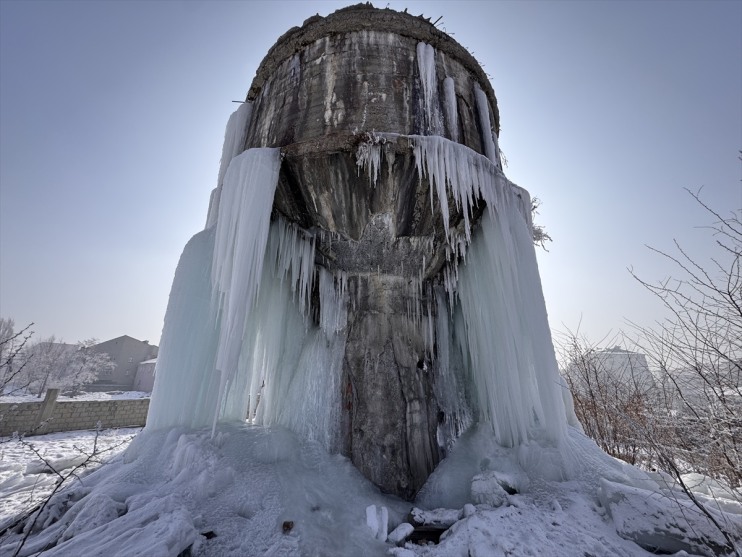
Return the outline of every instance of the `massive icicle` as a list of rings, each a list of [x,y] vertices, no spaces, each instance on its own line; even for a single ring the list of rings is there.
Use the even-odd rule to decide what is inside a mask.
[[[536,430],[543,431],[551,441],[560,442],[564,437],[566,425],[558,372],[549,333],[532,244],[526,224],[515,209],[512,196],[504,192],[499,197],[497,207],[483,214],[481,228],[468,250],[466,263],[461,265],[456,293],[460,304],[463,320],[456,326],[456,334],[464,343],[470,362],[470,369],[477,392],[480,420],[491,422],[497,441],[508,447],[529,441]]]
[[[475,89],[475,95],[477,102],[477,108],[482,136],[484,143],[484,148],[486,156],[496,165],[501,168],[500,158],[496,135],[491,128],[490,119],[489,103],[487,97],[480,87],[476,84]]]
[[[176,271],[167,308],[157,364],[155,384],[147,418],[147,429],[155,429],[178,426],[201,427],[210,423],[218,396],[219,379],[213,372],[219,329],[214,327],[211,317],[212,309],[211,268],[212,264],[215,229],[211,228],[196,234],[185,247]]]
[[[435,48],[425,42],[419,42],[417,46],[417,61],[423,96],[423,102],[425,117],[426,131],[431,135],[439,135],[442,133],[439,113],[438,108],[438,96],[435,57]]]
[[[252,112],[252,103],[248,102],[244,102],[239,107],[230,117],[226,126],[219,171],[217,182],[217,186],[211,193],[207,218],[206,229],[216,224],[218,214],[223,183],[228,167],[233,158],[242,152],[244,148],[245,136]]]
[[[450,77],[446,77],[444,80],[445,108],[446,119],[450,138],[455,142],[459,142],[459,128],[457,104],[455,89],[455,83],[454,79]]]
[[[258,293],[270,221],[270,216],[280,165],[280,150],[264,148],[260,149],[250,149],[232,160],[226,172],[216,231],[212,280],[215,298],[215,308],[220,324],[220,335],[216,360],[216,368],[220,374],[220,398],[225,391],[229,382],[234,380],[240,355],[245,327]]]

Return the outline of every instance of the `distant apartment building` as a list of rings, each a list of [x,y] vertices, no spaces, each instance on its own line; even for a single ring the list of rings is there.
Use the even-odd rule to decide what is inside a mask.
[[[85,390],[94,391],[125,390],[140,390],[136,386],[137,371],[140,363],[157,358],[158,346],[150,345],[148,341],[141,341],[126,335],[94,345],[91,349],[97,352],[108,354],[116,366],[109,372],[101,374],[95,382],[87,386]],[[151,388],[142,390],[151,390]]]
[[[647,359],[644,354],[626,350],[618,346],[611,348],[587,351],[581,359],[571,362],[565,371],[573,380],[572,386],[580,392],[585,392],[590,389],[593,382],[605,385],[621,386],[622,388],[643,393],[647,393],[655,389],[656,383],[647,363]]]
[[[614,379],[635,387],[641,391],[646,391],[655,387],[655,382],[652,374],[649,369],[645,355],[641,353],[633,352],[623,349],[618,346],[596,351],[592,355],[598,363],[598,365],[603,371]]]

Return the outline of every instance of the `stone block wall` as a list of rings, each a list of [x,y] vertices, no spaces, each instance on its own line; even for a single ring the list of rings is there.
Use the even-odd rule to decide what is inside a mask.
[[[23,432],[33,429],[36,419],[43,404],[42,402],[32,402],[30,403],[4,403],[0,404],[0,436],[10,436],[14,431]]]
[[[11,403],[0,403],[0,436],[10,436],[16,432],[27,435],[38,435],[55,432],[95,429],[99,421],[102,429],[121,427],[139,427],[145,425],[150,399],[94,401],[67,401],[61,402],[48,398],[41,402]]]

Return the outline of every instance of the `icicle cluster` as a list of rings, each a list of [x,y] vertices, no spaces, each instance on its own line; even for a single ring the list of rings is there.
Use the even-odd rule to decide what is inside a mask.
[[[467,397],[469,390],[465,382],[468,378],[457,371],[465,368],[462,358],[463,353],[456,345],[453,337],[454,323],[451,311],[452,306],[447,303],[445,290],[439,286],[435,288],[436,315],[434,326],[436,349],[436,358],[435,363],[438,370],[437,380],[434,386],[437,400],[446,417],[445,421],[438,429],[438,445],[448,450],[453,443],[474,421],[471,411],[472,404]],[[457,312],[454,317],[461,322],[461,312]]]
[[[295,225],[278,218],[271,231],[267,254],[267,259],[273,263],[273,275],[283,283],[287,277],[295,300],[298,291],[298,305],[303,315],[308,313],[314,275],[314,265],[315,241],[313,236],[308,236]]]
[[[419,178],[429,181],[432,208],[436,197],[445,232],[447,262],[443,270],[443,285],[449,301],[444,305],[436,294],[438,308],[433,312],[431,284],[423,279],[424,260],[421,270],[411,278],[411,295],[406,312],[407,318],[422,331],[431,355],[433,343],[437,346],[442,375],[450,375],[447,366],[452,357],[448,342],[454,342],[463,357],[462,365],[470,375],[480,420],[490,422],[498,440],[504,445],[514,445],[528,441],[536,429],[555,443],[563,440],[566,423],[557,370],[530,232],[530,200],[526,191],[510,183],[501,172],[496,144],[492,135],[484,145],[488,156],[481,155],[463,145],[438,136],[409,136]],[[443,400],[451,398],[449,411],[456,419],[446,436],[452,438],[468,425],[471,417],[461,396],[451,397],[442,393]],[[488,206],[476,235],[471,224],[474,207],[481,199]],[[370,156],[374,145],[367,142],[367,149],[359,152],[359,165],[369,169],[381,159]],[[479,90],[481,122],[490,122],[484,93]],[[450,220],[454,210],[462,216],[462,226],[454,229]],[[456,393],[463,392],[460,385],[456,385]],[[438,315],[434,325],[432,315]]]
[[[342,274],[336,279],[326,271],[319,270],[320,326],[314,326],[309,318],[315,271],[315,240],[300,229],[278,217],[273,223],[269,222],[280,166],[279,149],[251,149],[232,158],[224,176],[217,224],[194,238],[184,252],[175,279],[167,314],[157,384],[149,427],[216,425],[217,420],[240,421],[248,417],[261,424],[281,424],[323,444],[329,450],[337,450],[340,380],[344,350],[347,315],[345,300],[346,277]]]
[[[431,208],[433,204],[433,196],[437,195],[446,235],[450,247],[457,253],[460,244],[457,235],[450,227],[450,209],[448,201],[448,191],[452,195],[456,209],[464,217],[464,232],[467,245],[471,240],[471,229],[470,220],[474,206],[481,197],[488,203],[498,186],[496,182],[502,178],[495,170],[489,160],[463,145],[438,136],[410,136],[416,167],[420,180],[427,178],[430,184]]]
[[[345,301],[346,297],[347,283],[347,274],[344,272],[338,272],[337,279],[330,273],[324,269],[320,268],[319,273],[320,315],[320,327],[328,336],[338,333],[344,329],[347,323],[347,310]],[[335,283],[337,280],[337,287]]]
[[[338,433],[339,385],[346,336],[340,333],[345,329],[347,318],[342,283],[335,287],[332,275],[321,269],[319,273],[320,312],[320,327],[313,326],[306,318],[314,268],[314,240],[305,236],[298,228],[279,219],[271,225],[258,298],[252,314],[247,323],[234,384],[228,389],[221,417],[225,420],[242,420],[247,415],[256,423],[267,425],[280,424],[323,443],[329,451],[335,447],[335,437]]]
[[[458,341],[477,394],[480,419],[492,423],[498,442],[510,446],[527,441],[534,430],[539,429],[552,441],[559,442],[564,438],[566,423],[556,364],[536,261],[528,215],[523,206],[529,204],[525,191],[510,184],[492,162],[464,146],[439,137],[413,137],[413,150],[419,176],[428,178],[432,195],[436,191],[449,245],[454,255],[444,270],[444,283],[449,295],[449,311],[453,311],[454,300],[458,298],[461,318],[454,318],[454,335]],[[464,241],[449,227],[449,193],[464,220]],[[470,221],[473,205],[481,197],[488,206],[474,242]],[[436,335],[439,346],[447,334],[447,326]],[[466,261],[459,266],[457,257],[466,253]],[[439,319],[438,328],[444,327]]]
[[[369,183],[372,187],[376,185],[381,167],[382,151],[382,146],[386,141],[384,137],[374,134],[368,134],[368,140],[359,143],[356,153],[356,164],[359,170],[363,170],[369,177]]]

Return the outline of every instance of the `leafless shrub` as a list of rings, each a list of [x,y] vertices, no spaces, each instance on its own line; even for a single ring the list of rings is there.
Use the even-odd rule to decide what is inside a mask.
[[[739,538],[727,524],[720,524],[683,478],[686,473],[695,472],[722,482],[732,489],[742,487],[742,275],[742,222],[739,209],[724,217],[703,202],[697,193],[687,191],[715,222],[709,227],[716,256],[705,262],[693,257],[676,241],[674,254],[650,247],[652,251],[675,266],[676,276],[655,284],[646,281],[630,270],[633,277],[662,303],[669,313],[668,318],[651,328],[632,323],[634,340],[621,339],[636,351],[645,354],[653,371],[653,385],[646,389],[635,365],[628,366],[628,375],[609,374],[595,344],[569,331],[557,337],[565,378],[573,394],[575,411],[585,430],[607,453],[633,464],[667,473],[698,508],[722,533],[735,555],[741,555],[735,545]]]

